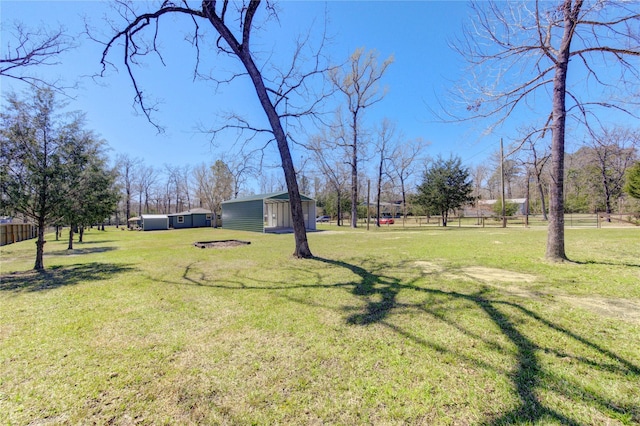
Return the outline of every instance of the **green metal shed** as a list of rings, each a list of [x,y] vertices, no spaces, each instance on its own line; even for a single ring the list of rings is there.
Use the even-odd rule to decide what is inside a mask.
[[[275,192],[277,193],[262,194],[231,200],[222,203],[222,228],[228,229],[259,232],[292,232],[292,222],[288,192]],[[314,199],[301,194],[305,225],[308,230],[315,230],[316,203]]]

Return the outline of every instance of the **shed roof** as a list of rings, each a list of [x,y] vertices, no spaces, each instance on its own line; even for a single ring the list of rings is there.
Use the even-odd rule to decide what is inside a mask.
[[[141,218],[146,219],[160,219],[165,218],[163,219],[168,219],[168,215],[158,214],[145,214],[141,215]]]
[[[253,201],[257,200],[272,201],[289,201],[289,196],[287,191],[277,192],[253,195],[234,199],[223,202],[222,204],[227,204],[231,203]],[[314,201],[313,199],[305,195],[300,194],[302,201]]]
[[[213,213],[210,210],[202,208],[195,208],[190,210],[177,213],[170,214],[167,216],[178,216],[178,215],[182,216],[194,214],[209,214]]]

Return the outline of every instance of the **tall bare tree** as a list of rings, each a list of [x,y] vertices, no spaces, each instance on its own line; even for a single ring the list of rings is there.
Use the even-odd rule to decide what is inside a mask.
[[[222,157],[221,161],[226,164],[233,178],[233,183],[232,198],[238,198],[239,194],[249,178],[258,174],[258,168],[255,163],[253,155],[240,153],[229,158]]]
[[[458,92],[467,111],[475,117],[496,117],[499,125],[510,117],[515,118],[515,112],[525,108],[529,122],[538,117],[538,131],[551,130],[551,148],[550,173],[552,180],[550,195],[550,207],[546,257],[552,261],[566,260],[564,233],[564,200],[563,193],[565,142],[568,116],[589,129],[599,124],[597,108],[612,108],[637,118],[638,99],[632,96],[639,94],[640,68],[632,59],[640,56],[640,13],[635,2],[609,1],[562,0],[550,2],[515,2],[485,1],[472,3],[476,18],[454,46],[469,62],[472,68],[468,74],[475,78],[466,89]],[[548,99],[549,103],[533,112],[534,100]],[[570,71],[574,78],[568,79]]]
[[[312,155],[312,159],[316,165],[317,169],[324,179],[327,185],[336,193],[337,203],[336,207],[337,215],[337,225],[342,227],[342,196],[346,190],[346,184],[349,174],[346,168],[347,165],[341,151],[335,149],[333,142],[333,138],[322,133],[311,138],[309,142],[308,147]]]
[[[131,216],[131,203],[135,186],[137,171],[142,162],[141,158],[132,158],[127,154],[119,154],[116,159],[116,168],[118,172],[118,178],[120,186],[124,192],[125,212],[127,226],[128,225],[128,221]]]
[[[532,139],[528,139],[528,150],[529,154],[527,159],[525,161],[525,165],[528,171],[528,174],[534,176],[536,186],[540,199],[540,206],[543,220],[548,220],[545,197],[543,179],[543,173],[545,169],[545,166],[550,158],[550,154],[546,147],[541,150]]]
[[[234,177],[228,166],[222,160],[218,160],[212,165],[208,165],[203,163],[195,167],[194,172],[197,187],[196,192],[201,202],[213,213],[214,227],[217,227],[217,218],[221,211],[221,202],[231,199],[233,194],[233,185]]]
[[[625,175],[627,171],[638,159],[638,149],[640,145],[640,133],[618,127],[617,128],[605,129],[602,134],[594,135],[593,139],[587,143],[593,166],[598,173],[600,184],[600,188],[607,214],[612,214],[612,202],[616,200],[622,195],[625,182]]]
[[[381,198],[383,181],[383,177],[388,175],[387,168],[386,166],[390,159],[392,145],[396,130],[395,124],[385,118],[380,125],[377,134],[376,149],[378,156],[376,189],[377,193],[376,200],[376,226],[380,228],[381,206]]]
[[[259,64],[253,48],[254,29],[260,24],[254,22],[260,11],[265,12],[270,16],[275,16],[275,10],[269,2],[264,3],[259,0],[238,2],[207,0],[192,3],[187,0],[178,2],[164,1],[160,7],[146,12],[134,12],[134,3],[121,3],[120,14],[125,20],[121,27],[105,44],[102,59],[103,66],[107,66],[111,52],[121,46],[125,49],[121,57],[133,83],[136,93],[136,100],[149,119],[153,108],[147,104],[146,99],[135,76],[133,67],[142,56],[155,53],[162,60],[156,41],[157,32],[161,29],[159,22],[167,15],[187,17],[193,24],[193,32],[190,40],[197,52],[197,64],[199,64],[202,32],[200,25],[205,23],[211,26],[218,34],[216,45],[218,53],[229,56],[239,61],[243,71],[234,75],[230,80],[249,77],[269,124],[268,128],[251,127],[248,122],[238,118],[231,124],[223,126],[222,129],[234,128],[271,137],[276,143],[280,157],[289,196],[295,241],[294,257],[312,257],[308,243],[301,200],[287,135],[282,123],[283,119],[313,116],[322,96],[315,96],[308,83],[312,78],[321,77],[326,70],[322,65],[323,57],[319,54],[314,54],[309,71],[302,72],[300,63],[306,56],[301,54],[305,39],[298,42],[296,52],[292,55],[291,66],[266,79],[263,74],[269,67],[268,60]],[[195,75],[201,75],[196,65]],[[292,102],[294,97],[301,103]],[[166,18],[163,22],[171,23]]]
[[[417,138],[409,141],[403,141],[397,144],[392,153],[390,159],[390,166],[389,171],[394,181],[399,184],[402,198],[403,214],[403,220],[406,220],[407,210],[407,186],[409,185],[411,177],[415,174],[419,166],[421,166],[424,159],[421,154],[428,145],[426,141],[421,138]]]
[[[366,109],[381,101],[386,94],[386,90],[381,90],[379,84],[384,74],[393,61],[393,56],[389,57],[379,65],[378,60],[379,52],[372,50],[366,52],[364,48],[357,48],[343,68],[335,68],[329,75],[331,81],[336,89],[344,95],[347,112],[346,123],[340,119],[339,126],[345,126],[350,131],[335,142],[349,152],[349,163],[351,170],[351,228],[357,227],[358,183],[358,167],[364,144],[362,125],[362,115]]]
[[[149,200],[151,196],[150,192],[152,187],[157,182],[157,174],[153,166],[149,166],[141,165],[139,168],[137,177],[136,188],[139,196],[138,201],[138,215],[140,216],[143,212],[148,213],[150,212]]]

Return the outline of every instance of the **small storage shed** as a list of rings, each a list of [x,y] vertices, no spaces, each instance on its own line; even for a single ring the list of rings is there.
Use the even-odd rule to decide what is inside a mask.
[[[275,192],[277,193],[262,194],[231,200],[222,203],[222,228],[227,229],[261,232],[283,232],[292,231],[292,225],[291,212],[288,192]],[[305,226],[307,230],[315,230],[316,203],[314,199],[301,194]]]
[[[146,231],[155,230],[165,230],[169,229],[169,219],[167,215],[142,214],[141,217],[141,224],[142,230]]]
[[[212,227],[212,211],[202,208],[195,208],[188,211],[168,215],[169,219],[169,227],[175,229],[203,227]]]

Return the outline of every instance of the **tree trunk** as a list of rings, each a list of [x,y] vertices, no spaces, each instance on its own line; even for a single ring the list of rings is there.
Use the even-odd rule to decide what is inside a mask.
[[[85,226],[81,226],[79,227],[78,238],[78,242],[81,243],[83,242],[83,237],[85,228],[83,227]]]
[[[309,247],[307,237],[301,198],[297,182],[295,170],[285,133],[282,127],[279,116],[269,98],[261,75],[250,56],[244,50],[239,52],[239,56],[246,68],[256,90],[258,97],[271,125],[281,158],[287,186],[291,211],[295,243],[295,248],[293,256],[299,258],[309,258],[313,256]]]
[[[339,190],[337,190],[337,226],[342,226],[342,219],[341,200],[341,191]]]
[[[381,151],[378,174],[377,189],[377,200],[376,211],[377,215],[376,226],[380,228],[380,206],[381,188],[381,184],[382,176],[384,161],[384,147]]]
[[[352,132],[353,132],[351,168],[351,205],[351,228],[357,228],[357,211],[358,189],[358,171],[357,142],[357,113],[353,113],[353,123]]]
[[[564,29],[561,45],[556,58],[555,71],[553,86],[552,111],[553,118],[552,129],[551,160],[551,170],[552,182],[550,191],[549,222],[546,255],[547,259],[553,261],[561,261],[568,260],[565,253],[564,224],[564,168],[566,109],[566,86],[567,74],[570,56],[570,46],[576,23],[578,13],[582,5],[582,0],[577,0],[572,10],[572,0],[565,0],[563,5]]]
[[[38,218],[38,226],[36,246],[36,258],[35,262],[34,269],[39,271],[44,270],[43,256],[45,240],[44,237],[45,222],[44,222],[43,218]]]
[[[253,84],[262,107],[269,121],[280,155],[287,185],[293,225],[295,244],[293,256],[300,258],[309,258],[313,256],[308,245],[301,198],[299,191],[294,167],[285,133],[282,127],[279,116],[269,97],[261,74],[251,56],[249,42],[251,19],[260,2],[250,2],[245,17],[245,24],[250,26],[244,28],[243,35],[245,45],[239,43],[221,18],[215,14],[215,1],[207,0],[202,3],[204,12],[213,26],[230,47],[243,64]]]
[[[611,222],[611,215],[612,211],[611,204],[611,194],[607,180],[606,171],[605,161],[602,161],[602,179],[604,191],[605,203],[605,208],[607,216],[606,219],[607,222]]]
[[[75,225],[71,224],[69,228],[69,233],[68,248],[66,249],[71,250],[73,249],[73,239],[74,229]]]
[[[545,199],[543,186],[539,175],[537,175],[537,185],[540,196],[541,203],[541,207],[543,218],[543,220],[547,221],[548,219]]]

